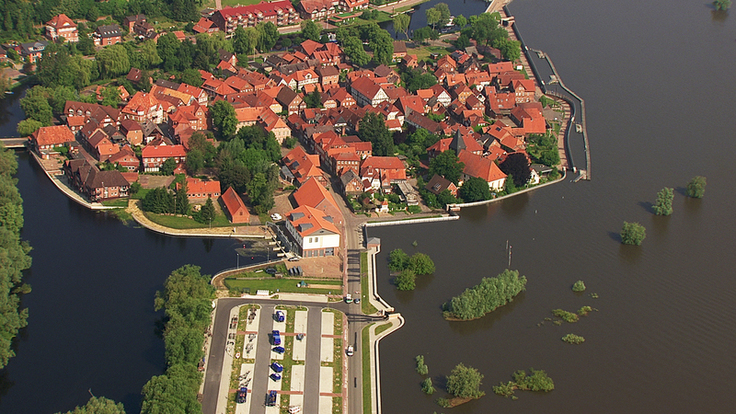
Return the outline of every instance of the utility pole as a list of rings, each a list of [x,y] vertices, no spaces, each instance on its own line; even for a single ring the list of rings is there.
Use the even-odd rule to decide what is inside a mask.
[[[512,266],[511,265],[512,255],[512,247],[513,246],[509,245],[508,258],[508,267]]]

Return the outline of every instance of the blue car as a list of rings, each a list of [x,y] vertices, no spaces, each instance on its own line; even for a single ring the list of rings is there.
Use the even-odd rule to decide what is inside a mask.
[[[277,373],[281,373],[283,370],[283,366],[280,364],[276,362],[274,362],[271,364],[271,368]]]
[[[238,390],[236,398],[237,403],[245,403],[247,399],[247,392],[248,392],[246,387],[242,387]]]
[[[275,320],[278,322],[284,322],[285,320],[285,315],[283,311],[277,310],[275,314]]]
[[[267,397],[267,406],[274,406],[276,403],[277,395],[277,391],[273,390],[270,390]]]
[[[280,374],[274,373],[270,375],[270,378],[275,381],[279,381],[282,378]]]
[[[281,341],[280,334],[279,330],[274,330],[272,331],[273,345],[277,346],[280,345],[281,345]]]
[[[285,351],[284,347],[278,346],[274,348],[273,347],[273,351],[280,354],[283,354]]]

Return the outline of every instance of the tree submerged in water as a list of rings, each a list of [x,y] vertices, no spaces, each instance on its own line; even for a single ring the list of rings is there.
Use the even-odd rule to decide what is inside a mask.
[[[665,187],[657,193],[656,203],[653,208],[656,215],[668,216],[672,214],[673,209],[672,204],[674,197],[674,189]]]
[[[704,195],[706,183],[706,178],[702,176],[695,176],[687,185],[686,193],[688,197],[697,198],[702,198]]]
[[[714,0],[713,3],[714,7],[719,11],[727,11],[730,7],[732,3],[731,0]]]
[[[646,232],[645,227],[638,223],[634,223],[624,222],[624,224],[620,234],[622,243],[629,245],[640,245],[646,236]]]

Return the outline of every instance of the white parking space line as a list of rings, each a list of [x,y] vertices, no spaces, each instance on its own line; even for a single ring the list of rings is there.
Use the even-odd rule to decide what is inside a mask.
[[[321,317],[321,333],[324,335],[334,335],[334,313],[330,312],[323,311]]]
[[[334,361],[334,338],[321,338],[320,357],[320,361],[325,362],[330,362],[330,363]]]
[[[249,388],[249,390],[246,402],[241,404],[236,404],[235,410],[235,414],[249,414],[250,412],[251,405],[253,402],[253,396],[250,390],[254,368],[254,364],[247,363],[249,364],[241,364],[240,374],[243,379],[239,381],[238,390],[240,386],[245,386]]]
[[[320,369],[320,378],[319,376],[320,388],[319,386],[320,393],[333,393],[333,367],[325,367],[321,366]]]
[[[305,367],[304,365],[292,365],[291,372],[292,377],[291,380],[291,391],[304,391]]]
[[[319,399],[319,414],[331,414],[332,412],[332,397],[326,396],[320,396]]]

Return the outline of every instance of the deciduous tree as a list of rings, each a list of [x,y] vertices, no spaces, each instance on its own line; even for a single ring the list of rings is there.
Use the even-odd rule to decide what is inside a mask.
[[[646,236],[646,231],[644,227],[640,223],[632,222],[624,222],[624,224],[620,234],[621,239],[623,244],[632,245],[640,245]]]
[[[476,177],[472,177],[465,181],[459,191],[460,193],[460,197],[466,202],[471,202],[487,200],[491,198],[490,190],[488,183],[484,179]]]
[[[259,33],[258,49],[263,53],[270,51],[274,46],[278,40],[280,35],[276,26],[271,22],[260,22],[256,27]]]
[[[216,101],[210,108],[210,112],[212,117],[212,122],[216,132],[221,140],[228,140],[232,138],[236,131],[238,122],[233,105],[224,100]]]
[[[84,406],[78,406],[72,411],[68,411],[63,414],[125,414],[123,403],[116,403],[115,401],[102,397],[96,397],[92,396]]]
[[[396,33],[403,33],[408,40],[407,32],[410,23],[410,19],[409,15],[402,13],[396,15],[393,19],[393,28]]]
[[[706,178],[702,176],[695,176],[687,185],[686,193],[688,197],[697,198],[702,198],[704,195],[706,184]]]
[[[373,154],[377,156],[392,156],[394,153],[394,146],[393,139],[390,132],[386,126],[384,118],[382,114],[378,114],[371,112],[367,112],[360,122],[358,134],[361,140],[371,142],[373,147]]]
[[[515,153],[508,155],[505,161],[498,166],[505,174],[513,176],[513,185],[518,188],[525,186],[531,177],[531,170],[527,156],[523,153]]]
[[[484,376],[475,368],[460,363],[452,370],[451,374],[447,376],[447,388],[448,392],[456,397],[465,398],[471,398],[476,399],[481,397],[485,394],[480,388]]]
[[[410,269],[403,269],[400,274],[396,277],[395,282],[398,290],[407,291],[414,290],[416,287],[416,276],[414,272]]]
[[[302,30],[302,34],[304,38],[313,40],[314,41],[319,41],[321,29],[315,22],[309,19],[307,19],[302,21],[301,26]]]
[[[660,215],[667,216],[672,214],[673,209],[672,204],[674,197],[674,189],[665,187],[657,193],[657,197],[655,205],[653,207],[655,214]]]
[[[460,161],[454,151],[450,150],[446,150],[438,155],[430,162],[429,175],[430,176],[437,174],[451,181],[456,184],[458,183],[465,165]]]
[[[441,16],[441,12],[438,10],[434,8],[430,8],[425,11],[425,12],[427,24],[432,26],[433,30],[436,26],[436,24],[440,22]]]

